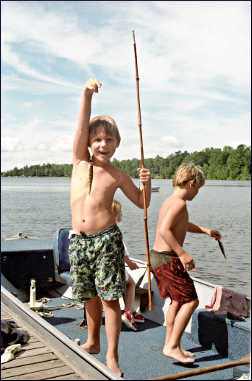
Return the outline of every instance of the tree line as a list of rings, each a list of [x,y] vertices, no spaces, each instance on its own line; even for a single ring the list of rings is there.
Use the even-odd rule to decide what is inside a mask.
[[[205,175],[206,179],[221,180],[251,180],[251,147],[242,144],[234,148],[226,145],[223,149],[217,148],[207,148],[201,151],[196,151],[192,153],[178,151],[164,158],[158,155],[154,158],[145,158],[144,163],[146,168],[150,170],[153,178],[160,179],[171,179],[174,175],[177,168],[183,162],[192,162],[201,167]],[[36,176],[43,177],[71,177],[72,168],[72,164],[45,164],[39,165],[25,166],[19,169],[16,167],[9,171],[1,172],[1,177],[14,176],[26,176],[32,177]],[[135,158],[126,160],[118,160],[114,158],[111,163],[126,172],[131,178],[138,178],[137,168],[141,166],[140,160]]]

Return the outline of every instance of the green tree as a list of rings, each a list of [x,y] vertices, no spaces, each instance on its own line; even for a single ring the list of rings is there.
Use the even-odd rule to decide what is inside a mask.
[[[191,153],[178,151],[164,158],[158,155],[154,158],[145,158],[145,167],[151,170],[152,178],[172,178],[179,165],[183,162],[193,162],[201,167],[207,179],[212,179],[249,180],[251,177],[251,148],[242,144],[235,149],[229,146],[225,146],[222,151],[220,148],[207,148],[199,152],[195,151]],[[33,165],[29,167],[27,165],[19,169],[15,167],[11,170],[1,173],[2,177],[11,176],[30,176],[71,177],[72,169],[72,164],[56,164],[44,163],[41,165]],[[112,164],[126,172],[131,178],[138,178],[137,168],[141,167],[141,163],[139,159],[133,158],[134,159],[122,160],[113,159]]]
[[[243,167],[245,163],[245,156],[246,146],[244,145],[239,145],[236,150],[233,150],[228,157],[227,162],[227,164],[229,172],[229,179],[241,179],[242,171]]]

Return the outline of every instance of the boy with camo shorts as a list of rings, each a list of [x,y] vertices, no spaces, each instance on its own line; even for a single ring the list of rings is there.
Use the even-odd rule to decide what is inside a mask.
[[[91,102],[93,93],[97,93],[102,84],[97,79],[89,79],[84,88],[82,96],[77,128],[73,144],[73,166],[71,184],[71,201],[73,233],[71,235],[69,249],[69,255],[71,267],[70,272],[72,283],[73,299],[85,302],[88,331],[88,337],[86,343],[80,347],[92,354],[100,353],[100,331],[102,312],[102,306],[105,314],[105,326],[108,345],[106,357],[107,366],[121,377],[122,373],[119,367],[118,352],[118,346],[121,323],[121,313],[119,300],[125,293],[125,279],[124,248],[121,232],[116,223],[114,214],[112,210],[112,204],[116,190],[120,188],[133,203],[140,208],[144,208],[142,191],[136,187],[131,178],[121,170],[113,166],[110,160],[120,143],[120,135],[116,123],[110,116],[97,116],[90,120],[91,110]],[[146,185],[146,196],[147,206],[149,206],[151,195],[151,176],[149,170],[142,168],[138,168],[140,181]],[[89,152],[90,147],[92,158]]]

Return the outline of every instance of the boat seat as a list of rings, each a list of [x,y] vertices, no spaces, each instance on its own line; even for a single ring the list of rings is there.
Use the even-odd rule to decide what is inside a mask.
[[[247,318],[243,321],[229,318],[227,314],[217,314],[207,311],[204,309],[197,309],[192,316],[192,338],[193,342],[213,350],[217,353],[232,360],[236,360],[250,353],[250,318]],[[248,366],[244,366],[244,372],[248,372]]]
[[[55,255],[56,264],[58,269],[59,274],[63,273],[71,271],[70,270],[70,264],[68,251],[69,249],[69,233],[72,228],[61,228],[56,231],[53,242],[53,247]]]

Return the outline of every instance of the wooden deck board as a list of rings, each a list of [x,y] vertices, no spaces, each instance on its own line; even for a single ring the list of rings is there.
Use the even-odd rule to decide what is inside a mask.
[[[29,343],[34,343],[39,341],[37,337],[31,335],[29,341]]]
[[[24,349],[25,350],[30,350],[34,349],[41,348],[45,347],[45,344],[40,341],[35,341],[37,342],[31,342],[31,343],[29,342],[21,347]]]
[[[51,368],[43,370],[35,371],[31,371],[28,373],[23,374],[19,375],[15,375],[10,377],[5,378],[2,373],[2,379],[13,380],[48,380],[49,376],[51,378],[55,376],[62,378],[61,376],[64,376],[69,374],[73,375],[72,371],[71,370],[68,366],[60,366],[62,367],[55,368]],[[73,377],[77,377],[77,374],[76,376]]]
[[[57,359],[53,359],[55,360],[49,360],[45,362],[30,363],[25,365],[20,365],[14,368],[10,368],[8,369],[2,370],[2,374],[5,378],[9,378],[9,377],[26,375],[30,373],[33,373],[38,371],[42,371],[50,369],[53,369],[64,366],[64,364],[61,360]]]
[[[72,375],[67,375],[65,376],[56,377],[52,378],[48,378],[47,380],[80,380],[79,376],[78,378],[76,378]]]
[[[33,332],[29,332],[31,335],[29,342],[22,346],[22,350],[16,354],[14,359],[6,363],[1,364],[1,380],[47,380],[51,379],[70,380],[83,380],[80,376],[67,365],[55,354],[51,348],[41,341],[40,337]],[[12,316],[11,311],[1,302],[1,319],[7,319],[14,320],[20,328],[22,326],[22,322]]]
[[[38,348],[30,350],[26,350],[22,352],[19,353],[19,358],[33,357],[34,356],[46,354],[50,353],[54,353],[47,347],[45,346],[41,348]]]
[[[20,358],[19,353],[17,353],[16,358],[14,362],[12,361],[2,364],[2,371],[6,369],[10,369],[11,368],[20,366],[29,365],[30,363],[34,364],[46,361],[53,360],[57,359],[57,356],[55,354],[51,353],[46,353],[39,356],[32,356],[32,358],[28,357],[24,357]]]

